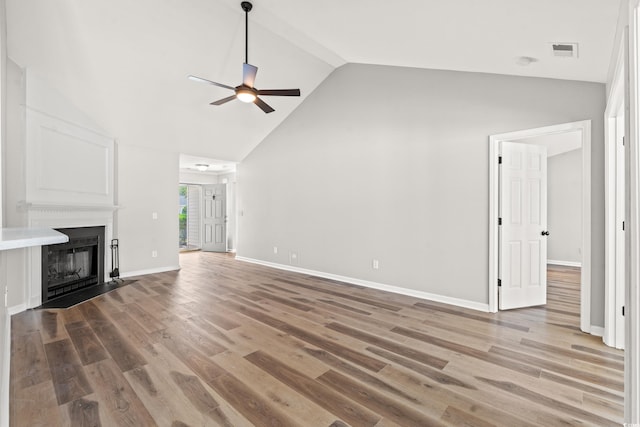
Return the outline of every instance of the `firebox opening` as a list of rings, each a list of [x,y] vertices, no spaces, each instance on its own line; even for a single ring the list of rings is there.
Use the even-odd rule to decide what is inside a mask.
[[[43,303],[96,286],[102,285],[104,281],[104,242],[105,226],[96,227],[64,228],[56,230],[69,236],[69,242],[61,244],[42,246],[42,299]]]

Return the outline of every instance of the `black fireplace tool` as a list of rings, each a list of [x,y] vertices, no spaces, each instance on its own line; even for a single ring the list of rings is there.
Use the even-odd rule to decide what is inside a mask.
[[[119,244],[118,239],[112,239],[110,247],[111,247],[111,268],[110,277],[113,279],[111,280],[116,282],[125,280],[118,278],[120,277],[119,268]]]

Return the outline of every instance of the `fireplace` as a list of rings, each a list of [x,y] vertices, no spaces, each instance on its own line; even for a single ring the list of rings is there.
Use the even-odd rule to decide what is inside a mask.
[[[56,230],[69,236],[69,242],[61,244],[42,246],[42,304],[50,301],[99,286],[104,283],[104,273],[105,227],[100,225],[95,227],[60,228]]]

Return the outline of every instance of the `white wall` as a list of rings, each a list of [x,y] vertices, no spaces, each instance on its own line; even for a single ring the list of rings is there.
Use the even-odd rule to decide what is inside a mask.
[[[548,158],[548,229],[550,233],[548,240],[548,260],[572,263],[580,263],[582,259],[581,251],[582,241],[582,148],[553,156]]]
[[[0,427],[8,427],[9,391],[9,368],[10,346],[9,318],[7,312],[7,306],[1,293],[5,291],[6,282],[6,260],[0,255]],[[1,205],[0,210],[0,226],[5,226],[5,205],[4,200],[6,180],[4,175],[5,169],[6,126],[7,122],[6,107],[6,65],[7,61],[6,48],[6,5],[5,0],[0,0],[0,194]]]
[[[618,57],[621,53],[624,42],[624,38],[625,30],[628,26],[630,21],[629,8],[629,0],[621,0],[619,10],[615,37],[611,57],[609,61],[609,68],[606,86],[607,94],[609,94],[611,90],[614,77],[615,79],[616,68]]]
[[[337,69],[284,123],[273,132],[239,165],[239,209],[240,232],[239,256],[288,265],[288,251],[297,251],[299,267],[480,303],[488,304],[488,135],[588,119],[592,120],[592,202],[592,245],[593,251],[592,324],[603,325],[603,126],[605,86],[601,84],[483,74],[350,64]],[[371,269],[373,257],[380,261],[380,270]],[[279,254],[273,254],[273,246],[279,246]]]
[[[237,249],[238,229],[236,204],[237,194],[237,176],[235,172],[232,173],[222,174],[218,176],[219,179],[219,183],[226,183],[227,187],[227,199],[226,203],[227,225],[227,250],[234,253]]]
[[[26,103],[26,93],[24,83],[24,71],[12,61],[8,59],[6,68],[7,88],[6,94],[7,110],[7,123],[6,130],[7,142],[5,146],[6,165],[4,171],[4,176],[7,177],[5,196],[5,220],[7,226],[16,227],[22,227],[27,225],[26,211],[18,209],[19,202],[26,200],[26,176],[25,171],[26,163],[25,116],[24,107]]]
[[[142,274],[154,271],[164,271],[179,268],[178,257],[178,206],[179,198],[177,188],[179,180],[179,154],[130,145],[118,144],[117,155],[118,166],[117,175],[118,183],[116,203],[119,207],[117,214],[115,237],[119,238],[120,252],[120,270],[122,276]],[[152,251],[157,251],[157,257],[153,258]],[[153,219],[153,213],[157,213],[157,219]]]
[[[18,209],[18,203],[26,199],[26,189],[25,160],[26,156],[24,106],[26,102],[26,93],[24,85],[24,74],[22,69],[9,59],[6,64],[6,114],[7,122],[5,128],[6,133],[4,178],[6,178],[4,200],[5,225],[9,227],[23,227],[27,225],[26,211]],[[8,307],[17,307],[26,302],[25,288],[26,284],[26,263],[27,249],[16,249],[5,253],[4,258],[7,262],[6,275],[8,290]]]
[[[219,181],[218,175],[207,173],[192,172],[183,170],[179,170],[179,182],[185,184],[198,184],[202,185],[209,184],[217,184]]]

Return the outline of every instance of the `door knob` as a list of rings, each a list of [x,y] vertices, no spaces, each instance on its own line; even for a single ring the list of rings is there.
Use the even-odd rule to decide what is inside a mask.
[[[542,231],[541,234],[543,236],[549,236],[550,232],[549,234],[549,231]]]

